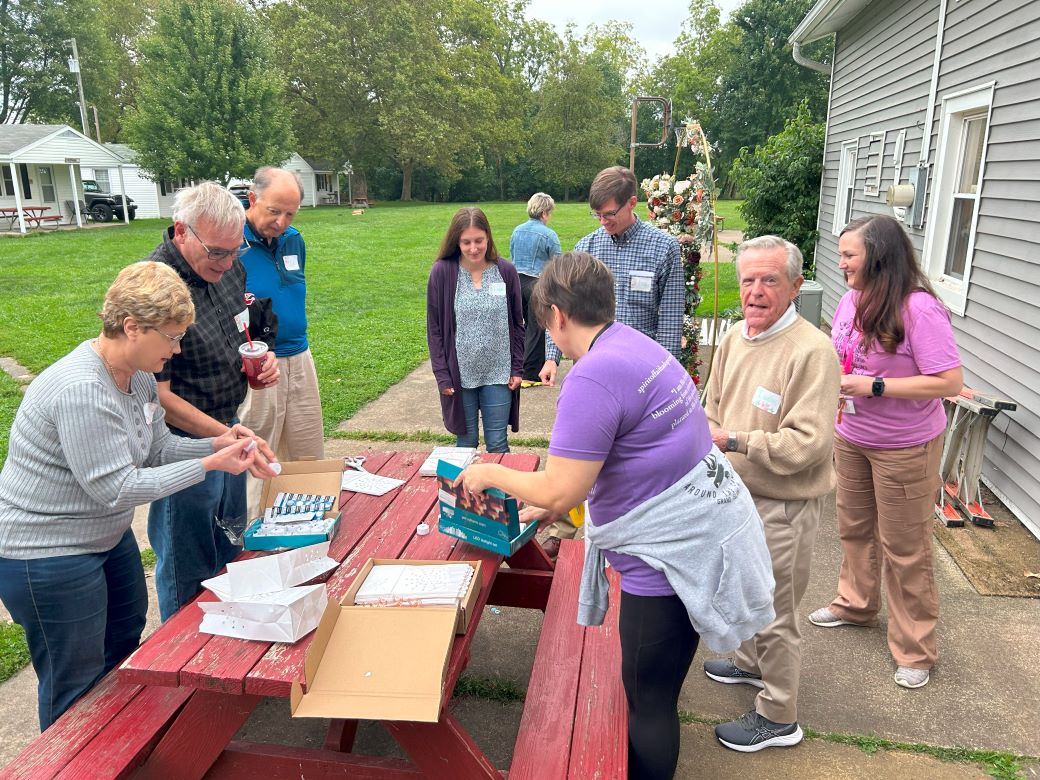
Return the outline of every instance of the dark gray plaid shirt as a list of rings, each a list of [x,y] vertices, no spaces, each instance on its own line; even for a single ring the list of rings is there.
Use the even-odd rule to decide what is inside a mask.
[[[171,391],[203,412],[226,424],[232,420],[246,393],[247,381],[242,371],[238,348],[247,338],[238,329],[234,317],[246,308],[244,300],[246,273],[238,258],[218,282],[210,284],[197,275],[172,242],[173,227],[167,230],[162,243],[145,259],[168,264],[184,279],[191,293],[195,308],[195,321],[182,341],[180,354],[175,354],[162,371],[155,374],[157,382],[170,381]]]

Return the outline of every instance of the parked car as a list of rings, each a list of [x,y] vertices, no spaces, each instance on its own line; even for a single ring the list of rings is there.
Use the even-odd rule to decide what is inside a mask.
[[[248,197],[248,193],[251,185],[243,183],[229,184],[228,189],[237,197],[245,209],[249,209],[250,205]]]
[[[83,179],[83,194],[87,212],[95,222],[109,222],[115,217],[123,220],[123,196],[105,192],[95,180],[89,179]],[[130,220],[135,220],[137,206],[131,198],[127,197],[126,201]]]

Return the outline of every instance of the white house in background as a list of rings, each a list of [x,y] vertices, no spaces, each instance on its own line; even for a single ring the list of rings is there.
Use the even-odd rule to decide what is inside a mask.
[[[330,161],[313,158],[305,158],[294,152],[291,157],[280,166],[298,173],[304,186],[304,197],[303,204],[315,207],[320,204],[340,204],[339,178],[341,173],[338,167]]]
[[[1017,403],[1016,412],[998,415],[990,430],[982,478],[1034,534],[1040,536],[1040,45],[1040,3],[1017,0],[819,0],[789,38],[794,47],[835,35],[816,255],[816,279],[824,287],[823,312],[830,319],[846,286],[837,265],[837,233],[853,218],[870,214],[894,214],[903,220],[923,266],[950,312],[968,386],[988,389]],[[893,195],[907,205],[894,209],[885,199],[894,184]]]
[[[123,174],[127,192],[137,205],[136,218],[157,218],[161,216],[169,216],[169,206],[164,214],[160,203],[159,184],[146,177],[136,162],[136,153],[128,146],[123,144],[107,143],[103,145],[123,162]],[[117,169],[113,166],[103,166],[89,167],[85,165],[81,167],[83,179],[95,179],[103,191],[112,192],[113,183],[117,176]]]
[[[114,172],[111,193],[126,195],[124,161],[116,153],[66,125],[5,125],[0,125],[0,207],[20,209],[25,206],[41,206],[49,209],[48,214],[59,215],[70,224],[84,224],[87,215],[79,213],[78,203],[82,199],[81,168],[88,167],[92,170],[105,168]],[[24,233],[27,226],[22,222],[19,229]],[[129,220],[124,209],[124,222]]]

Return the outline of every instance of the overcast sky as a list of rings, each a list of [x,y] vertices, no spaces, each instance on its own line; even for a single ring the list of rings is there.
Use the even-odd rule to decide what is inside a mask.
[[[611,20],[632,22],[634,30],[634,36],[652,57],[673,53],[672,43],[681,30],[681,25],[688,15],[689,0],[655,0],[651,3],[642,4],[626,0],[531,0],[527,10],[528,17],[541,19],[554,25],[561,33],[568,22],[575,22],[580,34],[591,23],[601,24]],[[740,5],[743,0],[715,0],[725,19],[729,11]]]

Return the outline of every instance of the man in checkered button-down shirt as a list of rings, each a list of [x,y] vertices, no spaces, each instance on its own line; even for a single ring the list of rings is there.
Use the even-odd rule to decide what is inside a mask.
[[[206,182],[178,192],[173,209],[174,224],[165,233],[162,242],[147,259],[169,264],[187,283],[195,306],[195,322],[186,332],[175,355],[156,376],[160,400],[169,426],[179,433],[200,438],[222,435],[235,421],[236,410],[246,395],[247,380],[242,372],[238,348],[246,339],[241,323],[259,335],[260,322],[248,322],[245,299],[245,272],[240,260],[245,213],[236,197],[218,184]],[[162,621],[198,594],[201,581],[213,576],[241,551],[218,524],[242,529],[246,520],[246,473],[234,476],[214,470],[202,483],[151,503],[147,533],[157,556],[156,587]],[[257,379],[271,386],[279,380],[277,359],[271,350]],[[249,470],[259,478],[274,476],[267,471],[266,460],[275,461],[275,455],[261,438],[257,446],[265,461]]]
[[[600,228],[578,241],[574,250],[588,252],[609,267],[615,278],[616,309],[615,320],[638,330],[659,343],[678,360],[685,299],[682,265],[679,244],[674,237],[636,217],[637,186],[634,174],[625,167],[615,166],[599,172],[590,189],[589,202],[593,214],[601,223]],[[540,373],[541,381],[553,385],[562,353],[546,334],[546,361]]]

